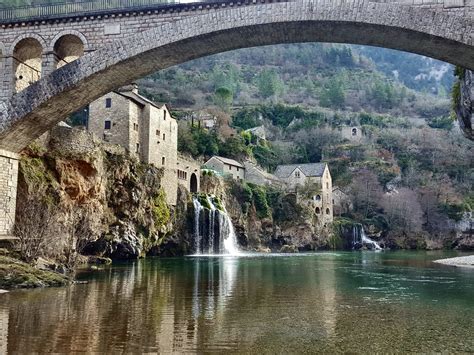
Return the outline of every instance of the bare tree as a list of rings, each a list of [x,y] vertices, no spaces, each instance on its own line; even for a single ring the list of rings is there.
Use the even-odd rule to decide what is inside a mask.
[[[40,196],[28,194],[24,194],[19,199],[19,204],[17,209],[16,222],[14,228],[14,234],[18,239],[18,247],[21,257],[25,260],[29,262],[33,261],[44,254],[46,246],[52,242],[52,227],[55,216],[52,205],[45,202]]]

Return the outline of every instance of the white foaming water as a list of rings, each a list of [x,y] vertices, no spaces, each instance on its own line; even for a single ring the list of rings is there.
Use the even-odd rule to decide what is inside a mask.
[[[214,203],[212,196],[206,195],[206,201],[209,208],[202,206],[198,198],[193,197],[194,213],[194,237],[195,255],[239,255],[240,253],[234,228],[231,220],[226,210],[219,210]],[[218,233],[216,233],[216,221],[218,228]],[[204,217],[200,216],[204,213]]]
[[[355,224],[353,228],[353,245],[355,246],[356,243],[359,242],[363,245],[371,245],[374,249],[375,250],[383,250],[383,248],[375,241],[368,237],[367,236],[363,227],[361,224]]]

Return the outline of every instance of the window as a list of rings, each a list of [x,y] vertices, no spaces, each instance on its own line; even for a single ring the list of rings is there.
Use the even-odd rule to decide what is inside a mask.
[[[161,135],[160,130],[156,130],[156,135],[159,136]]]
[[[232,170],[232,166],[229,165],[229,170]]]
[[[352,131],[352,136],[356,136],[357,134],[357,128],[353,128]]]
[[[165,141],[166,137],[165,133],[163,133],[163,141]]]
[[[138,143],[136,143],[136,153],[138,154],[140,151],[140,144]]]
[[[112,105],[112,99],[110,98],[106,98],[105,104],[106,108],[110,108]]]
[[[329,189],[329,182],[326,182],[326,188]]]
[[[237,169],[237,172],[239,172],[239,167],[235,168]]]
[[[104,129],[109,130],[111,129],[111,122],[110,120],[106,120],[104,124]]]
[[[183,180],[187,180],[187,172],[180,170],[178,170],[178,178]]]
[[[326,208],[326,214],[329,215],[330,213],[330,212],[329,208]]]
[[[164,121],[166,121],[167,112],[168,111],[164,110]]]
[[[321,196],[320,195],[316,195],[315,198],[316,201],[320,201],[321,200]]]
[[[316,214],[320,214],[320,208],[318,207],[317,206],[315,210]]]
[[[166,160],[165,157],[162,157],[162,165],[165,165]]]
[[[134,131],[138,131],[138,123],[134,123],[133,126]]]
[[[295,173],[295,177],[298,178],[300,178],[300,171],[296,171]]]

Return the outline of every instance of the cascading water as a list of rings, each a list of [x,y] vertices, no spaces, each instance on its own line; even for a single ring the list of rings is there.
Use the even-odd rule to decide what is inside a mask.
[[[368,237],[367,236],[363,227],[361,224],[355,224],[353,227],[353,248],[356,249],[354,248],[365,246],[371,249],[378,250],[383,250],[383,248],[375,241]]]
[[[196,198],[193,199],[194,211],[194,244],[195,250],[199,250],[200,248],[201,242],[200,221],[200,216],[203,209],[203,207]]]
[[[218,208],[212,196],[206,195],[204,203],[208,206],[203,206],[197,197],[193,197],[194,213],[194,240],[195,254],[199,255],[206,254],[227,254],[234,255],[239,253],[236,235],[232,222],[224,207]]]

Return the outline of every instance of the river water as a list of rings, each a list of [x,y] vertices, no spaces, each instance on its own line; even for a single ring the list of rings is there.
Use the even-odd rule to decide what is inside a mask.
[[[348,352],[357,353],[380,352],[474,352],[474,270],[454,268],[433,264],[431,260],[455,254],[422,252],[330,252],[294,255],[268,255],[229,257],[191,257],[171,259],[149,259],[115,265],[104,270],[83,274],[79,277],[89,283],[62,288],[11,292],[0,296],[0,353],[63,352],[83,351],[94,352],[224,352],[257,353]]]

